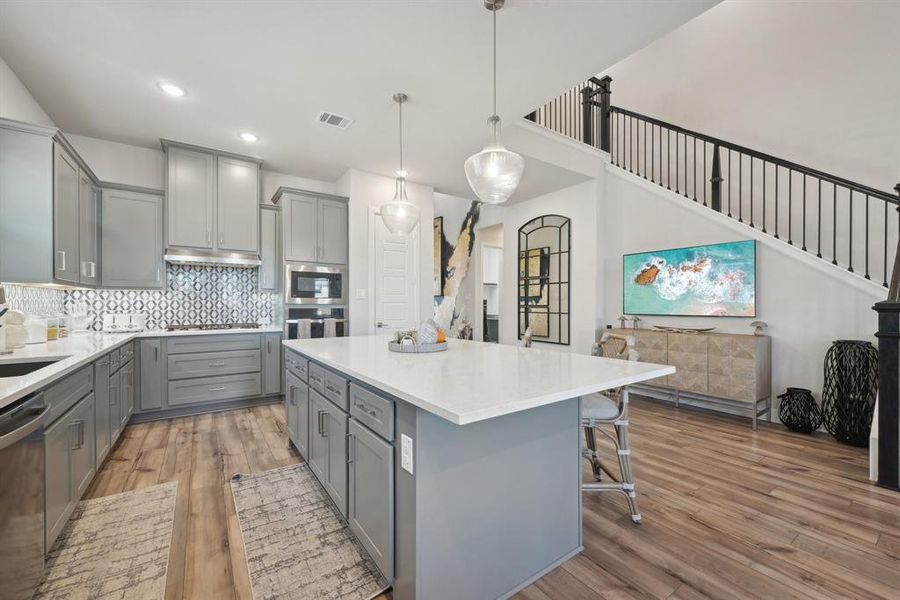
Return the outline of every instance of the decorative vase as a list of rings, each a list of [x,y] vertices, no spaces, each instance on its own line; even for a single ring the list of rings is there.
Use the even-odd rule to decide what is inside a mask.
[[[790,430],[808,434],[814,432],[821,426],[823,417],[810,389],[795,387],[788,387],[785,393],[777,397],[780,399],[779,418],[784,425]]]
[[[840,442],[860,447],[868,447],[878,384],[878,353],[872,344],[866,341],[848,340],[840,340],[833,342],[825,357],[822,411],[825,428]]]

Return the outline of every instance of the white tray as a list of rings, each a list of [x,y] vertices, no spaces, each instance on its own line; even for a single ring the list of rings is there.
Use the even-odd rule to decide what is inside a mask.
[[[445,342],[433,344],[414,344],[402,345],[396,342],[389,342],[388,346],[390,351],[404,353],[429,353],[445,351],[448,347],[448,342]]]

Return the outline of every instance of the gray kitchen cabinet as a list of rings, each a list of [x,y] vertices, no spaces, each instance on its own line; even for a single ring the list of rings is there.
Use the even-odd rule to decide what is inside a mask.
[[[259,164],[226,156],[217,156],[217,250],[254,253],[259,253]]]
[[[347,517],[350,528],[371,556],[380,570],[389,580],[393,580],[394,542],[394,447],[351,418],[348,427],[348,512]]]
[[[327,411],[328,401],[316,391],[309,388],[309,439],[307,460],[310,468],[320,481],[324,483],[328,459],[328,445],[327,440],[322,434],[322,420]]]
[[[318,220],[317,215],[318,199],[311,196],[292,194],[285,194],[283,198],[285,209],[284,216],[286,220],[285,225],[284,258],[289,261],[314,262],[318,261],[318,240],[317,236]]]
[[[158,195],[113,189],[103,189],[101,204],[101,246],[103,259],[101,265],[101,282],[104,287],[117,288],[163,288],[165,281],[165,272],[163,260],[163,197]]]
[[[309,465],[343,516],[347,517],[347,476],[346,451],[347,415],[313,389],[309,393],[310,402]]]
[[[319,251],[318,262],[334,264],[348,264],[348,207],[346,202],[322,198],[318,202],[318,239]]]
[[[263,335],[263,349],[262,366],[263,374],[262,391],[263,395],[273,395],[282,393],[281,381],[282,357],[281,333],[268,333]]]
[[[77,162],[61,144],[54,143],[53,210],[54,278],[61,282],[79,284],[79,225],[80,213],[79,209],[80,169]]]
[[[166,149],[167,159],[167,213],[166,238],[168,246],[204,249],[212,249],[214,245],[216,186],[216,163],[214,154],[169,145]]]
[[[94,380],[95,420],[94,418],[96,460],[97,466],[100,466],[111,448],[111,441],[110,398],[108,382],[110,374],[110,359],[108,355],[94,362]]]
[[[116,370],[110,374],[108,385],[109,390],[110,420],[110,440],[111,447],[116,443],[123,429],[121,416],[122,410],[120,398],[120,371]]]
[[[296,402],[293,390],[297,389],[298,378],[292,373],[285,371],[285,428],[290,441],[299,448],[296,438],[295,410]]]
[[[90,483],[96,471],[94,417],[95,407],[93,394],[89,394],[49,427],[45,431],[45,537],[46,549],[50,548],[64,526],[76,504]]]
[[[79,234],[79,280],[81,285],[99,286],[101,273],[100,258],[101,231],[100,226],[100,189],[95,185],[87,174],[82,171],[79,182],[79,209],[80,213],[79,224],[80,229]]]
[[[140,373],[139,382],[140,382],[139,407],[141,411],[162,409],[164,405],[164,396],[167,390],[166,379],[166,369],[163,355],[162,340],[158,338],[154,339],[140,339],[138,356]]]
[[[281,211],[271,207],[261,207],[260,212],[260,256],[261,264],[258,271],[258,289],[261,291],[278,292],[280,287],[281,262],[280,257],[281,241]]]
[[[284,258],[289,261],[316,262],[335,264],[346,264],[348,260],[348,208],[345,199],[322,197],[311,194],[280,190],[276,195],[283,205],[284,215]]]
[[[303,458],[308,459],[310,455],[309,443],[310,439],[309,423],[310,405],[310,396],[308,386],[291,373],[287,373],[285,378],[286,392],[286,418],[289,437]]]
[[[123,430],[134,411],[134,362],[130,361],[120,368],[120,421]]]

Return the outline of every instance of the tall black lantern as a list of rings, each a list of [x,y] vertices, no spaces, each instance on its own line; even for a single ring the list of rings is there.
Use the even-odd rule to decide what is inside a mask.
[[[826,354],[824,369],[824,381],[822,409],[824,426],[838,441],[860,447],[868,447],[878,384],[878,353],[872,344],[866,341],[848,340],[839,340],[834,342]]]

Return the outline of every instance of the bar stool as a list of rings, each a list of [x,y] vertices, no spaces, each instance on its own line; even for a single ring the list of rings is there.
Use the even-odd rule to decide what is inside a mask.
[[[582,484],[582,491],[619,492],[626,495],[633,523],[641,523],[641,515],[638,508],[635,490],[635,483],[630,461],[631,452],[628,433],[629,417],[627,388],[621,387],[582,397],[581,421],[584,431],[586,447],[582,454],[590,463],[593,475],[596,481]],[[598,343],[592,348],[592,354],[609,358],[617,358],[637,361],[639,355],[634,349],[634,337],[605,332]],[[607,469],[598,457],[596,437],[597,431],[609,438],[615,446],[621,474],[619,479]],[[610,425],[614,428],[615,435],[604,427]],[[604,472],[611,481],[607,482],[603,481]]]

